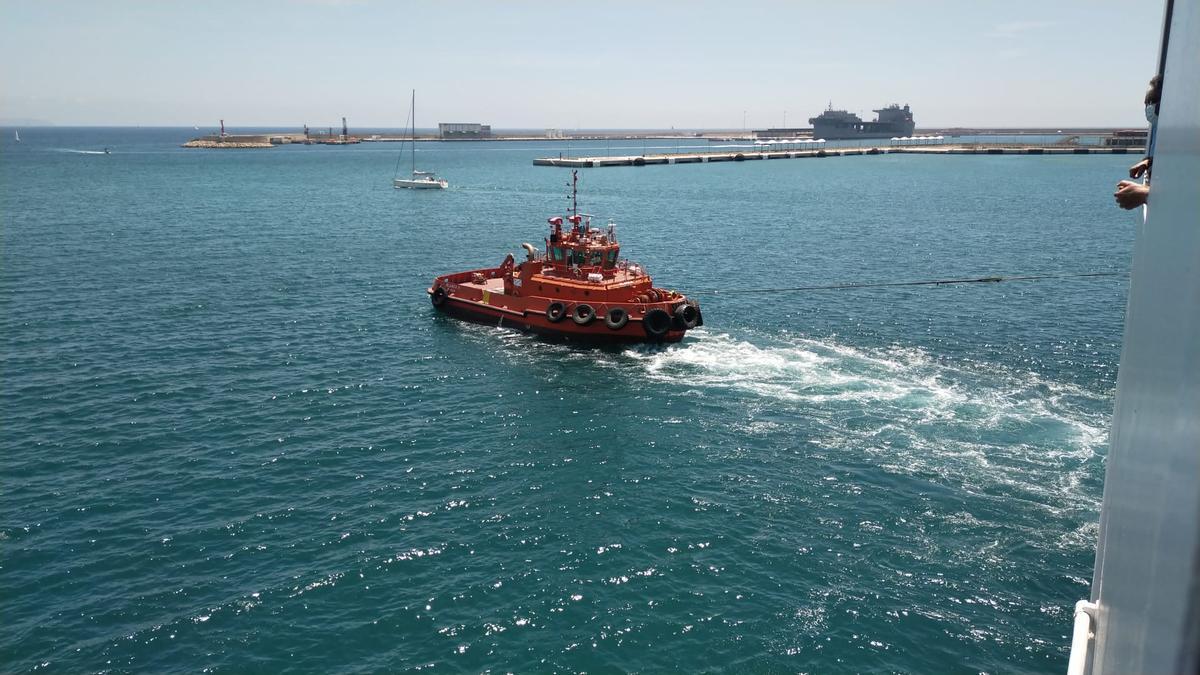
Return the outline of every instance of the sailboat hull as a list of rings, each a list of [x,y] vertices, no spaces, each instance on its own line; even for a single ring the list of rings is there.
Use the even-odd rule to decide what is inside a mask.
[[[448,186],[448,182],[444,180],[393,179],[395,189],[446,189]]]

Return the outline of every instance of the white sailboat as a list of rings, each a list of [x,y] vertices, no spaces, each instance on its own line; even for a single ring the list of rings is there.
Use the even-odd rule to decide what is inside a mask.
[[[445,189],[449,186],[447,181],[439,178],[431,172],[417,170],[415,166],[415,152],[416,148],[415,141],[415,91],[413,89],[411,109],[412,132],[411,133],[412,155],[411,178],[394,177],[394,188],[399,189]],[[402,159],[403,147],[400,154]]]
[[[14,131],[15,142],[20,144],[21,140],[19,135],[19,131]]]

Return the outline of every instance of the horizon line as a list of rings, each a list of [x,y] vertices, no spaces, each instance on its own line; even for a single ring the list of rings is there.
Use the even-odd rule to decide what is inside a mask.
[[[577,131],[636,131],[749,133],[756,130],[777,129],[806,129],[811,127],[773,127],[769,126],[748,128],[711,127],[655,127],[651,126],[629,127],[547,127],[543,126],[523,127],[519,126],[505,127],[493,127],[491,131],[526,131],[551,129],[564,132]],[[219,128],[219,125],[157,124],[51,123],[46,122],[28,123],[16,123],[0,121],[0,128],[114,128],[197,129]],[[1008,126],[1000,125],[959,125],[935,125],[917,126],[916,129],[957,129],[988,130],[992,129],[1039,130],[1054,128],[1077,130],[1130,129],[1143,128],[1148,125],[1121,125],[1117,124],[1097,125],[1072,125],[1064,124]],[[278,130],[302,128],[306,125],[284,124],[242,124],[238,125],[225,125],[227,129],[274,129]],[[368,130],[409,129],[405,127],[362,125],[351,129]],[[321,129],[332,125],[307,125],[310,129]],[[436,130],[436,126],[417,128]]]

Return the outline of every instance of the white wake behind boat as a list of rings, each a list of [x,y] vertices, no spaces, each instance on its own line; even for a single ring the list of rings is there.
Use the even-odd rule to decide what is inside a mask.
[[[448,181],[438,178],[434,173],[425,171],[417,171],[415,163],[415,153],[416,149],[415,136],[415,90],[413,90],[410,114],[411,123],[412,165],[410,178],[395,177],[393,183],[394,188],[399,189],[448,189]],[[400,158],[397,163],[402,159],[404,152],[402,146]]]

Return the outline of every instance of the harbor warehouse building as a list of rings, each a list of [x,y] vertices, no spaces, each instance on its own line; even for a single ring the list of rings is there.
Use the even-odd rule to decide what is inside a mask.
[[[439,138],[448,140],[463,139],[491,138],[491,126],[477,123],[439,123]]]

